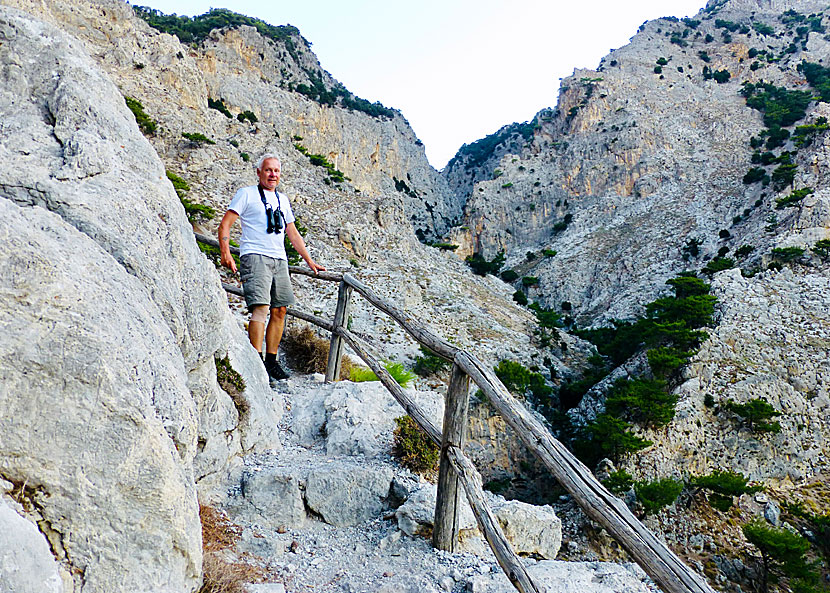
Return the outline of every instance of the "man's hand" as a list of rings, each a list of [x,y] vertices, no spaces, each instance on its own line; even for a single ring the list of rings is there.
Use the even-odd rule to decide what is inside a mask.
[[[226,267],[231,269],[235,273],[237,273],[237,269],[235,261],[229,252],[227,253],[221,253],[221,264]]]
[[[312,260],[308,262],[307,262],[309,266],[316,275],[318,271],[326,271],[325,267],[316,263],[316,262]]]

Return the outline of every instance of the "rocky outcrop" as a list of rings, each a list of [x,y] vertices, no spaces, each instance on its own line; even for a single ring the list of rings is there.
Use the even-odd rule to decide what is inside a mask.
[[[489,259],[504,249],[510,266],[540,280],[528,296],[556,309],[566,301],[581,324],[596,324],[633,316],[659,294],[665,280],[688,268],[699,268],[723,249],[730,253],[747,244],[756,250],[738,263],[748,269],[758,266],[766,253],[782,244],[805,246],[827,236],[826,206],[815,207],[809,223],[792,209],[775,210],[776,202],[796,188],[811,187],[818,195],[825,186],[826,134],[820,134],[810,146],[787,145],[799,170],[792,184],[777,189],[741,182],[752,165],[750,140],[765,128],[760,112],[750,107],[739,93],[743,83],[765,81],[795,89],[808,88],[798,65],[804,60],[818,63],[830,53],[830,46],[819,32],[811,32],[803,43],[794,41],[795,23],[781,21],[783,11],[793,9],[804,15],[818,12],[827,24],[825,9],[814,2],[729,2],[712,5],[687,22],[669,18],[646,22],[628,44],[605,56],[596,70],[579,70],[562,82],[558,106],[538,113],[532,138],[500,158],[498,172],[470,170],[477,180],[467,201],[461,226],[450,232],[450,240],[460,245],[459,254],[479,252]],[[820,103],[810,108],[803,124],[827,115],[828,105]],[[444,171],[457,191],[468,191],[458,171]],[[700,242],[698,256],[692,258],[684,248],[693,240]],[[752,22],[773,27],[775,35],[758,33]],[[712,76],[714,71],[727,71],[731,77],[721,84]],[[731,33],[718,25],[718,21],[737,24]],[[754,53],[762,50],[773,55],[769,62]],[[540,251],[556,252],[555,256],[541,258]],[[527,264],[527,251],[537,254]]]
[[[713,290],[719,298],[720,321],[686,371],[687,380],[677,390],[679,398],[676,417],[667,431],[647,434],[656,445],[638,454],[634,464],[640,472],[650,475],[705,475],[717,469],[729,469],[766,484],[785,484],[798,483],[827,471],[830,461],[827,450],[830,428],[827,420],[830,407],[830,361],[826,355],[830,342],[830,317],[827,299],[829,285],[827,265],[809,273],[795,275],[789,268],[779,272],[766,272],[752,278],[742,278],[738,271],[723,272],[714,279]],[[734,413],[728,410],[727,401],[742,404],[757,398],[763,399],[782,415],[772,419],[782,425],[779,433],[754,432]],[[704,402],[711,397],[710,407]]]
[[[232,322],[220,284],[197,248],[180,203],[167,182],[161,162],[138,128],[115,85],[102,73],[76,40],[24,13],[0,8],[0,110],[4,124],[0,132],[0,206],[3,222],[0,233],[5,244],[0,281],[0,317],[4,331],[0,346],[0,476],[13,484],[23,508],[37,524],[76,591],[191,591],[201,579],[201,545],[196,480],[224,469],[242,448],[279,448],[275,430],[282,409],[268,393],[265,375],[242,331]],[[239,397],[247,412],[241,422],[236,404],[217,385],[214,356],[227,354],[245,376],[247,387]]]

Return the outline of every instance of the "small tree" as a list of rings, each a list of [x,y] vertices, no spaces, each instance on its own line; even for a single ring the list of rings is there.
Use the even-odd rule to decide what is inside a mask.
[[[813,569],[806,561],[805,554],[809,548],[809,542],[802,537],[786,530],[779,530],[767,527],[759,521],[745,525],[742,529],[746,539],[760,550],[762,558],[762,578],[761,589],[762,593],[768,593],[768,582],[777,582],[780,575],[804,582],[815,581],[815,574]]]
[[[778,421],[768,422],[772,418],[783,415],[776,410],[762,398],[755,398],[743,404],[738,404],[731,400],[727,401],[725,407],[729,410],[740,416],[753,433],[772,432],[780,432],[781,426]]]
[[[591,438],[591,445],[595,456],[598,452],[600,457],[605,456],[617,460],[622,454],[639,451],[652,445],[652,442],[637,436],[630,430],[632,426],[627,422],[606,413],[598,415],[594,421],[587,426],[587,430]]]
[[[725,512],[731,507],[733,502],[732,498],[747,493],[754,493],[764,489],[760,486],[748,486],[748,478],[737,472],[717,470],[707,475],[692,477],[689,483],[699,491],[705,489],[713,493],[709,500],[711,505],[717,509]]]
[[[652,482],[640,481],[634,482],[634,489],[638,499],[647,514],[652,514],[669,505],[673,504],[682,491],[683,487],[683,483],[669,478],[665,478]]]
[[[822,259],[828,259],[830,256],[830,239],[823,239],[816,242],[811,249],[812,251]]]
[[[629,473],[622,469],[610,473],[607,478],[602,482],[609,491],[618,496],[627,492],[632,488],[634,482],[633,478]]]
[[[657,427],[663,426],[673,419],[678,396],[666,392],[664,382],[660,380],[638,379],[629,380],[625,378],[617,380],[609,391],[606,401],[606,409],[609,413],[619,417],[624,414],[634,421],[646,426]]]

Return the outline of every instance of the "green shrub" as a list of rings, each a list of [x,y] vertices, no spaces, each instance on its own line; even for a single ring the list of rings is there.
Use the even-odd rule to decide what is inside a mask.
[[[208,97],[208,107],[218,111],[224,115],[228,118],[232,118],[232,115],[225,105],[222,99],[216,100]]]
[[[783,198],[777,199],[775,209],[780,210],[786,207],[793,206],[797,204],[807,196],[813,193],[813,188],[806,187],[795,191]]]
[[[668,60],[665,59],[667,58],[661,57],[656,60],[656,64],[661,65],[659,66],[664,66],[668,64]]]
[[[516,290],[512,297],[514,301],[518,304],[523,306],[528,304],[528,300],[526,295],[522,291]]]
[[[492,260],[488,261],[479,254],[474,254],[466,258],[465,261],[471,268],[474,274],[482,276],[486,276],[488,274],[496,275],[504,264],[505,258],[504,251],[500,251]]]
[[[762,112],[765,125],[770,128],[774,126],[789,127],[805,117],[807,108],[812,98],[812,93],[808,91],[792,91],[782,87],[777,87],[771,83],[761,82],[755,84],[746,82],[743,86],[741,93],[746,99],[747,105]]]
[[[384,361],[384,366],[389,373],[396,382],[403,387],[406,387],[416,376],[404,368],[402,364],[389,361]],[[370,369],[363,367],[356,366],[351,369],[350,380],[353,382],[360,382],[377,381],[379,380],[375,373]]]
[[[528,287],[538,285],[539,282],[538,277],[530,276],[526,276],[522,278],[522,285],[526,287]]]
[[[127,106],[131,110],[140,129],[145,135],[154,135],[158,128],[158,124],[145,112],[142,103],[135,98],[125,96],[125,101]]]
[[[717,257],[710,261],[709,261],[702,271],[707,274],[714,274],[714,273],[735,267],[735,262],[733,259],[724,257]]]
[[[633,379],[621,378],[616,381],[607,394],[606,403],[606,411],[616,417],[626,416],[631,420],[645,426],[656,428],[668,423],[674,418],[677,396],[667,392],[665,382],[657,379],[645,379],[639,378]]]
[[[509,269],[501,272],[500,276],[506,283],[511,283],[518,279],[519,277],[518,273],[513,270]]]
[[[543,307],[536,302],[534,302],[528,307],[533,310],[540,328],[551,329],[562,327],[561,316],[560,314],[556,312]]]
[[[743,177],[742,182],[748,185],[762,181],[766,173],[764,169],[760,167],[754,167],[749,169],[747,173]]]
[[[653,514],[657,512],[661,509],[675,502],[683,489],[683,483],[669,478],[665,478],[653,482],[637,481],[634,484],[634,489],[638,499],[647,514]]]
[[[656,65],[653,70],[655,74],[662,74],[662,66],[658,65]]]
[[[250,158],[249,154],[245,152],[241,152],[243,153],[240,153],[240,156],[244,162],[249,162]]]
[[[510,392],[519,397],[524,398],[528,391],[541,403],[547,403],[552,392],[552,388],[547,385],[543,376],[526,368],[520,363],[508,360],[502,360],[494,369],[495,374]]]
[[[691,352],[684,351],[671,347],[658,347],[647,351],[648,362],[653,374],[657,377],[668,378],[672,375],[687,363],[692,354]]]
[[[755,493],[762,490],[762,486],[748,486],[748,478],[737,472],[716,470],[707,475],[690,478],[690,484],[697,489],[711,491],[715,495],[710,497],[710,503],[719,510],[726,512],[732,505],[734,497],[749,493]]]
[[[783,263],[789,263],[799,258],[803,255],[805,250],[803,248],[791,246],[793,247],[773,248],[771,252],[772,257],[777,261]]]
[[[250,405],[246,398],[242,395],[246,388],[245,382],[242,376],[232,367],[227,355],[222,358],[215,357],[217,383],[232,399],[240,417],[240,420],[246,416],[250,410]]]
[[[183,132],[181,136],[189,141],[196,146],[200,146],[204,144],[213,145],[216,143],[201,133],[187,133]]]
[[[777,581],[779,575],[792,579],[799,580],[806,584],[818,584],[818,578],[813,567],[806,561],[806,554],[809,548],[809,542],[801,536],[784,529],[776,529],[766,526],[759,519],[742,527],[743,534],[751,544],[758,548],[762,556],[762,581],[760,585],[762,593],[766,593],[768,589],[768,583]]]
[[[396,427],[394,431],[394,453],[402,465],[417,473],[426,473],[433,472],[440,456],[440,449],[418,425],[411,417],[406,416],[395,418]]]
[[[421,344],[419,348],[422,354],[415,359],[413,370],[416,374],[422,377],[426,377],[430,375],[434,375],[441,371],[449,368],[452,363],[437,355]]]
[[[731,75],[729,71],[725,69],[724,69],[713,72],[712,76],[717,83],[721,84],[725,83],[730,79]]]
[[[783,415],[776,410],[762,398],[755,398],[743,404],[738,404],[732,400],[728,400],[725,405],[726,409],[738,415],[753,433],[758,433],[771,432],[775,433],[780,432],[781,428],[780,423],[776,421],[770,422],[771,419]]]
[[[166,174],[168,178],[171,182],[178,196],[182,198],[190,191],[190,187],[186,181],[171,171],[167,170]]]
[[[252,124],[256,123],[258,120],[257,116],[253,112],[249,110],[245,110],[237,115],[237,121],[243,122],[247,120]]]
[[[753,29],[761,35],[768,36],[775,34],[774,28],[769,25],[758,21],[752,22]]]
[[[626,471],[621,469],[610,473],[607,479],[602,482],[607,489],[614,494],[619,496],[627,492],[632,488],[634,481],[632,476]]]
[[[772,180],[773,186],[776,191],[780,191],[793,183],[797,167],[797,165],[790,163],[784,163],[775,169],[772,174]]]
[[[609,457],[615,460],[624,454],[638,451],[651,446],[652,442],[637,436],[631,431],[632,425],[622,419],[616,418],[608,413],[601,413],[585,427],[590,437],[590,450],[597,460],[603,457]]]
[[[823,239],[816,242],[811,249],[814,253],[823,259],[827,259],[830,255],[830,239]]]
[[[557,253],[555,250],[549,249],[543,249],[541,254],[545,257],[554,257]]]
[[[737,249],[736,248],[735,255],[737,257],[742,258],[748,255],[755,250],[755,247],[750,245],[743,245]]]

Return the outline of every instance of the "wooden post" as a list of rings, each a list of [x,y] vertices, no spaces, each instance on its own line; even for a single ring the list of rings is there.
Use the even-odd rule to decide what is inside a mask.
[[[457,546],[459,525],[458,521],[460,493],[458,486],[459,482],[458,476],[451,466],[446,454],[450,445],[462,450],[468,421],[469,385],[470,379],[458,365],[453,364],[451,379],[445,400],[445,405],[439,474],[433,534],[433,546],[438,549],[453,552]]]
[[[343,349],[343,341],[341,336],[334,330],[331,337],[330,347],[326,371],[325,382],[338,381],[340,373]],[[333,328],[345,327],[348,319],[352,289],[346,282],[341,281],[339,286],[338,297],[333,323]]]

